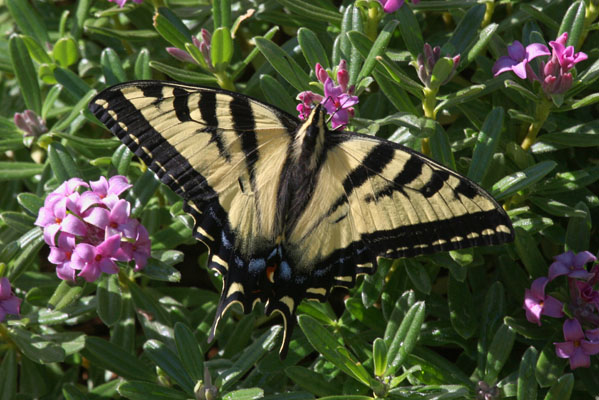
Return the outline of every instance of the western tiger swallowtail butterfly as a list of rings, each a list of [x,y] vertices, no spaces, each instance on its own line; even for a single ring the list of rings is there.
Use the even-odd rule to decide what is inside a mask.
[[[484,245],[494,245],[513,240],[513,229],[507,214],[486,191],[468,179],[411,149],[381,138],[327,128],[325,108],[316,106],[305,122],[277,108],[244,95],[223,90],[177,83],[153,81],[136,81],[116,85],[101,92],[90,103],[90,110],[167,185],[183,198],[185,211],[194,218],[193,235],[209,247],[209,266],[224,276],[224,283],[211,334],[212,339],[218,322],[229,306],[238,302],[247,314],[258,302],[265,302],[266,314],[277,311],[283,316],[285,330],[281,350],[284,357],[295,321],[295,312],[302,299],[326,300],[333,286],[353,287],[357,275],[374,273],[378,257],[398,258]]]

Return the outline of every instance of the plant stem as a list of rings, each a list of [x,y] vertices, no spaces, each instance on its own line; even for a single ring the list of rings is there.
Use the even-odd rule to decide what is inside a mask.
[[[431,89],[426,86],[423,90],[424,97],[422,105],[425,117],[436,121],[436,113],[435,109],[436,105],[436,95],[439,90]],[[421,145],[422,153],[428,156],[431,153],[430,148],[430,143],[429,138],[423,138]]]
[[[535,121],[529,126],[528,131],[526,136],[522,142],[521,146],[523,150],[528,151],[535,141],[538,133],[544,124],[546,120],[550,113],[552,104],[550,100],[544,96],[542,96],[542,101],[537,106],[535,112]]]

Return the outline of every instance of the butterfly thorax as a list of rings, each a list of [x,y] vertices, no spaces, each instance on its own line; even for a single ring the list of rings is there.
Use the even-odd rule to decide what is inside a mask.
[[[283,171],[284,177],[281,182],[278,192],[277,213],[275,225],[275,230],[276,237],[286,238],[295,226],[302,213],[306,210],[306,206],[312,196],[318,177],[318,172],[326,156],[327,142],[327,135],[331,134],[326,125],[326,111],[321,105],[314,108],[309,116],[297,129],[289,150],[291,155],[287,160]]]

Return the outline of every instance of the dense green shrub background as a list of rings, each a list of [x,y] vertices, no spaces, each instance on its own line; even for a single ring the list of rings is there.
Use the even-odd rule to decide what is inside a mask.
[[[0,399],[93,399],[121,397],[143,400],[201,398],[207,393],[229,399],[308,399],[333,395],[340,399],[383,397],[401,399],[474,398],[480,388],[496,386],[504,398],[584,399],[599,396],[599,362],[593,357],[591,368],[570,371],[566,360],[557,359],[552,342],[562,341],[561,321],[544,319],[541,328],[526,322],[522,308],[523,293],[533,279],[546,274],[552,257],[566,250],[597,252],[598,161],[599,129],[598,109],[599,39],[596,1],[420,1],[389,15],[367,13],[368,2],[314,0],[163,0],[146,0],[140,5],[130,2],[122,9],[105,0],[0,0],[0,275],[9,276],[16,294],[22,299],[21,316],[0,324]],[[382,263],[376,275],[363,278],[351,292],[336,291],[328,304],[302,303],[288,358],[281,362],[276,351],[282,336],[280,320],[265,318],[260,307],[248,316],[231,310],[221,323],[215,343],[205,342],[217,304],[220,279],[205,269],[205,249],[190,238],[189,219],[182,214],[180,200],[153,177],[86,109],[95,92],[109,85],[133,79],[168,79],[228,88],[251,95],[295,113],[296,95],[302,90],[319,90],[313,72],[315,62],[332,69],[344,58],[360,99],[351,130],[379,135],[419,150],[427,137],[432,157],[481,183],[508,209],[517,233],[515,244]],[[127,175],[135,185],[127,197],[153,237],[153,258],[145,271],[135,274],[126,266],[118,276],[103,276],[98,282],[66,284],[57,279],[39,228],[32,224],[46,194],[71,176],[91,180],[118,173]],[[538,88],[509,74],[492,77],[491,66],[513,40],[548,43],[566,30],[577,51],[585,51],[590,58],[577,66],[574,85],[564,96],[553,98],[554,107],[529,152],[519,146],[535,116]],[[424,117],[422,87],[411,64],[426,42],[443,47],[443,55],[462,55],[457,75],[437,93],[435,119]],[[202,27],[212,31],[212,71],[173,59],[165,50],[169,45],[185,49]],[[45,119],[49,131],[40,137],[25,139],[13,122],[13,113],[31,109]],[[245,20],[237,19],[251,8],[256,11]]]

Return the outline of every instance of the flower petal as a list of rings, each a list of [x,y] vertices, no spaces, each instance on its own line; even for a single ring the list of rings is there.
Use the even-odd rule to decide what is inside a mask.
[[[563,305],[560,301],[555,298],[551,296],[547,296],[544,301],[544,304],[542,314],[545,315],[556,318],[560,318],[564,316],[563,309]]]
[[[496,76],[502,73],[512,70],[513,66],[517,64],[517,62],[509,57],[507,56],[502,56],[497,60],[492,69],[493,76]]]
[[[525,49],[521,42],[517,40],[516,40],[510,45],[509,45],[507,49],[509,57],[513,60],[519,62],[525,59],[526,53]]]
[[[568,341],[575,341],[584,339],[584,334],[580,322],[576,319],[569,319],[564,322],[563,326],[563,330],[564,338]]]
[[[541,56],[547,56],[551,54],[551,53],[548,48],[544,45],[540,43],[532,43],[526,47],[527,60],[530,61],[535,58]]]

